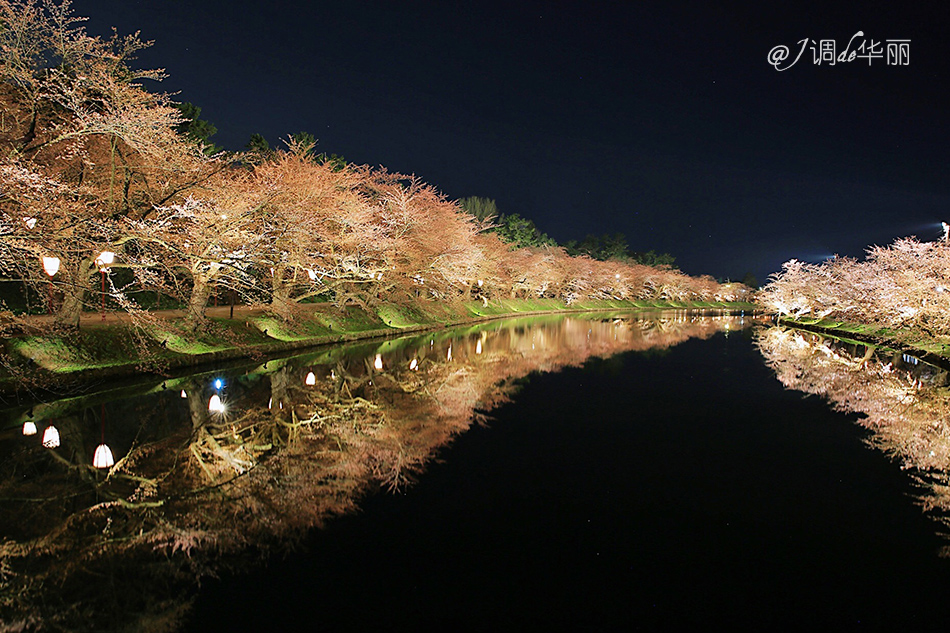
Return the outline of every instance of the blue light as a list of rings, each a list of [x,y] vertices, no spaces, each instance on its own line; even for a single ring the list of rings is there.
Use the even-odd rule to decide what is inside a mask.
[[[223,381],[220,379],[216,379],[213,383],[215,389],[219,390],[221,389],[223,385]]]

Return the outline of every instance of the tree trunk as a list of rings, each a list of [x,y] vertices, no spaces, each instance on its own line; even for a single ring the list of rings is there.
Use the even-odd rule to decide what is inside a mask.
[[[282,320],[286,322],[293,319],[293,308],[296,302],[291,297],[293,285],[293,281],[284,279],[283,274],[284,270],[277,270],[272,278],[271,310]]]
[[[186,324],[190,330],[195,330],[205,320],[205,310],[212,290],[211,275],[197,274],[193,277],[193,285],[186,316]]]
[[[64,292],[63,302],[55,317],[55,322],[59,325],[78,330],[85,297],[90,287],[90,278],[93,267],[91,260],[82,260],[76,267],[63,266],[59,275],[61,283],[56,285]]]

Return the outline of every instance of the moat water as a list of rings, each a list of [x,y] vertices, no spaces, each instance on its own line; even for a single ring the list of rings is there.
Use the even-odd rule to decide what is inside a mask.
[[[949,615],[950,560],[945,559],[950,396],[946,372],[905,355],[774,327],[749,316],[677,311],[518,319],[309,352],[173,378],[147,378],[117,390],[107,383],[70,398],[8,401],[0,412],[0,630],[330,630],[488,630],[504,624],[520,629],[654,630],[722,624],[745,628],[942,630]],[[91,465],[98,445],[109,445],[116,465],[98,470]],[[59,446],[42,446],[50,426],[58,430]]]

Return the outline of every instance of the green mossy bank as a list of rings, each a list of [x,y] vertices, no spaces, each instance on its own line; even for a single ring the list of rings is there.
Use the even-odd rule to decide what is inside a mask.
[[[181,319],[150,319],[145,323],[111,320],[105,324],[90,316],[80,330],[64,334],[25,334],[5,339],[0,379],[0,392],[11,392],[23,387],[44,386],[53,381],[64,381],[73,386],[88,381],[144,373],[165,374],[175,369],[250,357],[261,357],[309,347],[378,337],[397,336],[406,333],[498,318],[539,314],[627,310],[694,309],[755,310],[755,304],[734,302],[616,301],[580,301],[568,305],[556,299],[523,300],[497,300],[485,305],[480,301],[451,304],[428,303],[412,306],[382,305],[372,313],[356,308],[340,310],[324,305],[310,305],[300,317],[289,323],[259,311],[240,311],[230,318],[211,316],[205,326],[196,332],[187,331]]]

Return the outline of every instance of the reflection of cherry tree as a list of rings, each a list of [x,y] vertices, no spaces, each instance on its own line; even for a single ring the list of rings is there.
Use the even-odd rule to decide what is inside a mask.
[[[757,340],[758,347],[782,384],[789,388],[819,395],[829,400],[838,411],[862,413],[859,423],[873,432],[871,443],[900,461],[902,468],[910,470],[924,486],[923,504],[926,510],[938,510],[940,520],[950,525],[950,430],[946,422],[950,409],[950,391],[947,387],[947,373],[926,365],[909,356],[864,346],[847,345],[800,331],[775,327],[759,332]]]
[[[116,600],[133,605],[136,613],[178,612],[184,595],[170,579],[200,576],[216,566],[220,554],[287,545],[333,516],[353,510],[362,494],[379,486],[395,489],[407,486],[451,439],[510,397],[517,379],[536,371],[552,371],[618,352],[669,347],[694,336],[706,337],[737,322],[727,318],[687,316],[681,313],[644,320],[630,318],[541,320],[526,327],[482,326],[453,337],[437,333],[375,346],[365,344],[362,356],[341,351],[309,362],[270,361],[233,379],[225,392],[199,378],[181,384],[128,412],[127,417],[143,421],[131,449],[106,474],[89,467],[90,448],[81,424],[60,410],[64,448],[54,453],[35,444],[3,461],[6,478],[0,480],[4,542],[0,544],[0,617],[11,623],[29,613],[60,625],[113,612],[102,601]],[[84,581],[87,573],[128,577],[118,592],[95,593]],[[151,581],[132,572],[144,568],[172,593],[157,595]],[[43,587],[63,586],[56,596],[73,596],[60,604]],[[208,411],[212,394],[224,401],[224,411]],[[164,421],[163,412],[179,411],[176,423]]]

